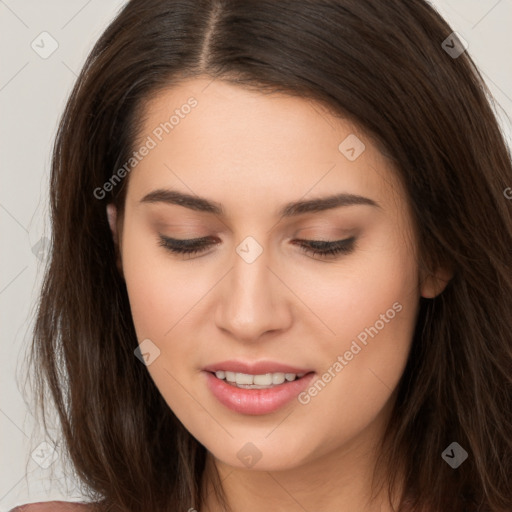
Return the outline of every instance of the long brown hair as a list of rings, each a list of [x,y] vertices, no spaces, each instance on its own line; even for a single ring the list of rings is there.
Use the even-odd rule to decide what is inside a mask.
[[[408,364],[399,385],[394,412],[383,442],[382,463],[396,471],[390,475],[390,494],[396,490],[399,473],[406,476],[400,511],[512,511],[512,203],[503,192],[512,185],[511,157],[492,109],[492,98],[467,51],[457,56],[442,45],[453,31],[428,2],[421,0],[132,0],[123,8],[98,41],[85,63],[65,109],[54,147],[51,180],[52,245],[36,320],[31,360],[43,417],[47,390],[55,403],[69,459],[101,510],[173,511],[201,506],[201,484],[207,458],[205,448],[191,436],[164,401],[146,369],[134,355],[137,342],[124,281],[116,268],[116,252],[104,209],[108,201],[123,209],[126,179],[100,200],[94,195],[131,156],[140,133],[145,104],[152,95],[187,78],[204,75],[264,92],[281,92],[321,102],[334,113],[350,119],[372,135],[393,162],[407,191],[419,237],[420,266],[431,271],[446,264],[455,274],[444,292],[434,299],[420,299],[420,311]],[[441,452],[454,441],[468,452],[468,459],[455,470],[442,460]],[[460,47],[451,39],[449,48]]]

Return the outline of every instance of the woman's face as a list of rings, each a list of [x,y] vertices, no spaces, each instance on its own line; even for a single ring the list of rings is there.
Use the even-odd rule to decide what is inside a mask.
[[[429,293],[420,287],[413,228],[406,198],[389,162],[378,151],[371,140],[350,123],[330,115],[316,103],[302,98],[258,93],[219,81],[194,79],[162,93],[148,104],[133,168],[130,172],[124,216],[117,219],[122,269],[127,286],[136,332],[152,378],[171,409],[195,438],[223,463],[241,468],[269,470],[292,468],[333,453],[341,453],[381,432],[408,356],[421,293]],[[197,253],[186,255],[171,252],[171,239],[187,240],[205,238]],[[341,241],[338,254],[313,254],[305,241]],[[238,386],[251,382],[260,389]],[[221,378],[236,379],[236,386]],[[326,249],[317,243],[311,249]]]

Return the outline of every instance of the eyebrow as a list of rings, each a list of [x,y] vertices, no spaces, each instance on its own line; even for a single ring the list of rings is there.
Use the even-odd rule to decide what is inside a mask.
[[[283,206],[277,214],[281,217],[292,217],[307,213],[316,213],[344,206],[361,205],[366,205],[378,208],[381,208],[378,202],[363,196],[345,193],[338,194],[307,200],[300,200],[288,203]],[[141,199],[140,203],[163,203],[177,205],[193,210],[223,216],[224,212],[222,205],[214,201],[205,198],[168,189],[157,189],[147,194]]]

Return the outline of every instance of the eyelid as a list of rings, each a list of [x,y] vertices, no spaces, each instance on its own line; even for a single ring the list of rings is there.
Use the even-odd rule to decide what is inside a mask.
[[[294,239],[292,242],[305,252],[314,256],[318,254],[325,260],[331,257],[338,257],[349,254],[355,250],[356,241],[356,237],[352,236],[341,240],[323,240],[301,239]],[[212,237],[204,237],[192,239],[176,239],[159,234],[159,245],[175,255],[190,256],[197,253],[204,253],[207,248],[220,242],[210,242]]]
[[[185,239],[180,239],[169,237],[164,235],[160,235],[160,241],[167,245],[172,244],[179,247],[185,247],[200,245],[204,246],[205,245],[211,245],[214,243],[211,241],[212,237],[208,236],[195,238]]]

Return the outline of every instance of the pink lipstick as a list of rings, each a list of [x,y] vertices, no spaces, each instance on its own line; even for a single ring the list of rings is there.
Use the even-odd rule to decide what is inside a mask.
[[[231,410],[242,414],[259,415],[272,413],[287,404],[309,385],[315,374],[312,370],[269,361],[264,361],[249,363],[238,361],[224,361],[203,368],[207,386],[220,403]]]

